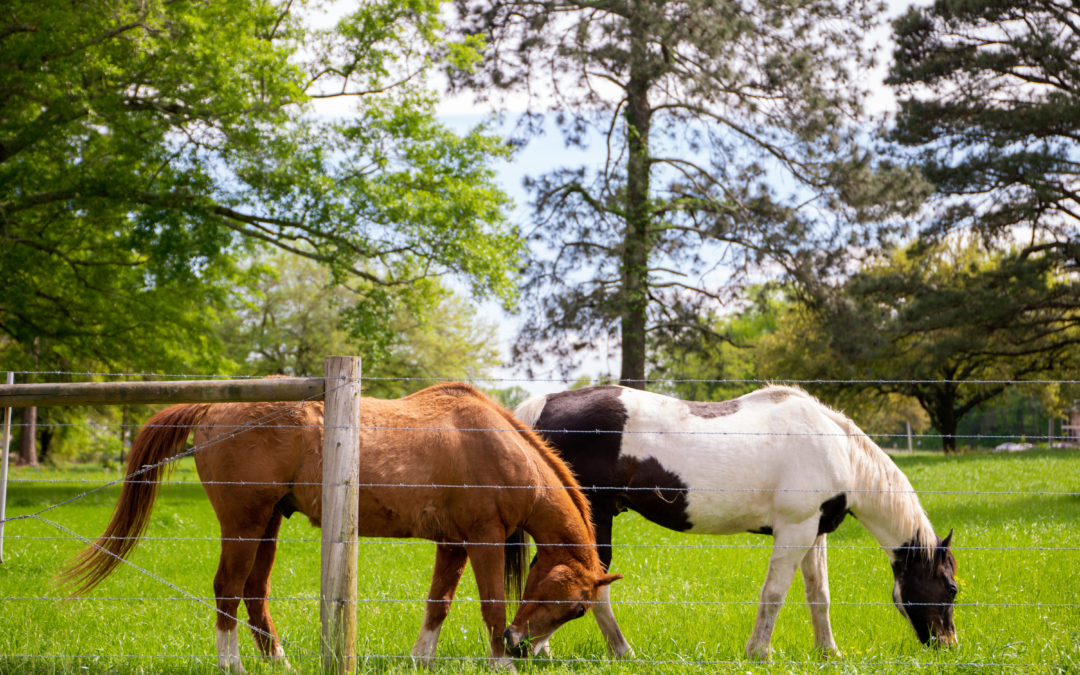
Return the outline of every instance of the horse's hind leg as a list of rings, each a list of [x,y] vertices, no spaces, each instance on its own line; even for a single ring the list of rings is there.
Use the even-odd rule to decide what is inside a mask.
[[[800,563],[817,536],[818,517],[815,517],[799,524],[774,526],[774,546],[770,559],[768,572],[761,593],[758,610],[752,634],[746,646],[746,653],[750,658],[769,659],[771,651],[771,638],[778,613],[785,599],[788,590]]]
[[[237,613],[240,601],[255,562],[261,538],[265,530],[265,524],[271,519],[271,508],[262,514],[229,514],[225,517],[219,512],[219,519],[222,524],[221,556],[214,582],[214,588],[218,611],[216,623],[218,664],[221,669],[244,673],[239,654],[237,627]],[[245,523],[240,526],[233,523]]]
[[[283,516],[275,510],[259,542],[254,562],[244,588],[244,597],[249,617],[249,621],[254,639],[261,653],[276,662],[281,662],[286,669],[291,668],[277,635],[269,610],[268,601],[270,589],[270,576],[276,552],[277,538]]]
[[[828,581],[826,535],[821,533],[816,539],[813,546],[805,555],[800,565],[803,574],[805,594],[811,617],[815,638],[815,647],[827,655],[838,655],[838,650],[833,636],[829,614],[830,595]]]
[[[438,544],[436,551],[436,557],[431,586],[426,604],[424,621],[421,631],[412,651],[413,658],[426,666],[431,664],[436,652],[438,639],[442,624],[447,616],[457,587],[466,565],[468,557],[465,549],[458,545]]]

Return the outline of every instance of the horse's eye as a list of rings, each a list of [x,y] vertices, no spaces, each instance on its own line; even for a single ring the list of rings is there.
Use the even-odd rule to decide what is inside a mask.
[[[950,597],[955,597],[958,592],[958,585],[954,582],[950,581],[948,584],[948,590]]]

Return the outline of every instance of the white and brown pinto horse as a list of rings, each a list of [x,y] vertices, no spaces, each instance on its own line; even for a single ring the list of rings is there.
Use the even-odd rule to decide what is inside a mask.
[[[565,464],[539,437],[470,385],[442,384],[397,400],[362,399],[359,536],[423,538],[438,542],[435,568],[420,635],[412,655],[426,664],[434,657],[438,636],[467,560],[471,560],[482,602],[480,608],[490,636],[490,657],[495,665],[509,665],[504,646],[510,633],[520,640],[547,636],[565,621],[583,615],[602,589],[620,576],[606,574],[596,554],[588,504]],[[255,640],[262,654],[278,661],[285,658],[268,609],[269,581],[281,519],[301,511],[317,527],[321,522],[322,403],[301,404],[261,403],[192,404],[171,406],[152,417],[136,437],[128,462],[129,475],[146,466],[156,467],[125,483],[111,522],[96,543],[84,550],[61,575],[81,593],[90,590],[115,568],[136,543],[148,523],[164,461],[180,453],[193,429],[197,470],[221,526],[221,555],[213,587],[217,601],[217,650],[220,667],[241,671],[236,617],[240,599],[244,598]],[[523,564],[506,556],[503,544],[518,529],[529,533],[541,545],[539,561],[529,572],[521,604],[510,627],[505,630],[504,573],[517,573],[518,589]]]
[[[749,656],[768,659],[775,620],[797,569],[802,570],[817,648],[829,654],[837,651],[828,614],[829,596],[826,559],[826,534],[835,530],[848,512],[855,516],[889,555],[894,574],[894,602],[925,644],[955,644],[952,607],[957,588],[949,537],[938,539],[905,474],[851,420],[796,387],[770,386],[730,401],[710,403],[691,402],[620,386],[598,386],[530,398],[516,409],[519,419],[537,429],[571,467],[591,502],[599,553],[606,570],[610,564],[612,520],[617,513],[631,508],[653,522],[675,530],[704,534],[760,533],[773,536],[774,544],[753,630],[746,647]],[[610,608],[610,589],[603,588],[593,612],[613,654],[620,657],[632,653]],[[546,648],[543,642],[532,644],[535,651]]]

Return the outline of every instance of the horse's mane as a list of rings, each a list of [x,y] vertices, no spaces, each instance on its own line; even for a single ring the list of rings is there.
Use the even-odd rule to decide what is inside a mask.
[[[555,449],[546,442],[534,431],[526,426],[509,411],[501,406],[495,405],[500,413],[542,457],[563,485],[581,516],[589,538],[595,541],[595,534],[592,521],[590,505],[580,488],[575,476],[568,466]]]
[[[562,484],[580,514],[590,539],[595,539],[590,506],[569,466],[565,463],[554,448],[542,439],[540,435],[526,425],[511,412],[472,385],[461,382],[447,382],[435,386],[443,393],[456,396],[473,395],[485,401],[519,432],[522,437],[535,449]],[[544,400],[542,396],[537,398]]]
[[[823,403],[800,388],[786,386],[774,387],[813,401],[827,417],[841,428],[849,439],[848,447],[850,461],[857,483],[864,492],[862,497],[873,502],[879,511],[890,514],[905,526],[905,543],[912,542],[913,547],[921,550],[928,557],[932,555],[936,544],[936,534],[908,478],[881,448],[847,416]]]

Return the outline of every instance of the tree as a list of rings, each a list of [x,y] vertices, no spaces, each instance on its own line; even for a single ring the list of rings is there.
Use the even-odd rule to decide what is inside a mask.
[[[762,380],[757,355],[757,346],[764,337],[776,331],[777,320],[788,303],[783,292],[773,288],[757,286],[749,289],[747,306],[734,314],[709,316],[706,320],[713,334],[725,335],[725,340],[717,340],[704,333],[684,333],[685,341],[673,341],[657,346],[649,359],[656,365],[651,372],[652,378],[669,381],[660,387],[673,395],[685,400],[714,401],[729,399],[759,388]]]
[[[989,252],[977,244],[928,246],[918,241],[861,270],[815,303],[800,302],[779,323],[780,327],[763,350],[770,369],[798,378],[847,380],[841,384],[821,387],[829,398],[850,401],[869,393],[910,396],[918,401],[941,436],[945,452],[956,451],[956,427],[964,415],[1008,390],[1011,381],[1066,376],[1080,367],[1080,313],[1073,301],[1080,293],[1078,280],[1060,275],[1053,255],[1041,256],[1023,248],[1005,253]]]
[[[888,82],[896,88],[902,106],[891,137],[904,146],[936,190],[935,212],[921,236],[940,239],[960,230],[974,232],[988,244],[1006,248],[1027,242],[1014,264],[1027,260],[1038,269],[1048,264],[1060,274],[1075,277],[1080,265],[1080,165],[1077,161],[1080,115],[1080,5],[1052,0],[940,0],[927,7],[913,7],[894,23],[897,46]]]
[[[309,259],[280,253],[251,265],[247,275],[254,280],[244,289],[244,303],[221,327],[222,338],[229,346],[232,359],[244,365],[244,371],[253,374],[284,374],[296,376],[322,376],[325,356],[337,353],[372,353],[366,348],[365,336],[350,332],[340,315],[351,303],[350,291],[333,284],[332,273]],[[396,336],[393,342],[376,356],[364,360],[365,395],[384,397],[403,396],[442,379],[473,379],[486,377],[499,363],[495,325],[479,317],[473,306],[457,295],[435,285],[424,294],[431,306],[423,309],[424,321],[401,308],[391,317],[389,327]]]
[[[531,115],[524,119],[538,128],[542,108],[552,109],[568,143],[601,145],[602,166],[561,169],[533,180],[535,223],[532,241],[543,248],[526,269],[528,301],[534,316],[518,338],[514,356],[554,354],[566,371],[597,338],[616,335],[622,345],[621,382],[641,387],[649,346],[688,332],[712,334],[703,316],[735,296],[749,277],[775,272],[808,277],[821,276],[868,232],[852,224],[887,220],[895,212],[906,212],[919,203],[921,183],[907,172],[875,160],[865,149],[858,121],[863,91],[858,79],[872,58],[859,48],[881,7],[874,0],[721,2],[710,0],[557,0],[538,4],[522,0],[457,0],[464,34],[484,36],[490,45],[483,64],[461,82],[488,94],[492,89],[529,94]]]
[[[479,296],[509,301],[519,243],[501,214],[506,198],[495,186],[489,160],[506,152],[503,144],[480,129],[458,136],[437,122],[424,75],[436,64],[464,64],[471,49],[441,40],[438,2],[366,1],[329,30],[305,25],[306,12],[290,0],[195,2],[157,0],[67,4],[11,0],[0,15],[0,259],[0,323],[5,363],[33,368],[225,369],[212,328],[239,283],[239,261],[268,245],[317,261],[332,271],[334,281],[355,293],[342,315],[376,350],[390,344],[390,317],[429,306],[430,281],[454,274]],[[339,119],[312,115],[313,100],[353,100],[353,113]]]

